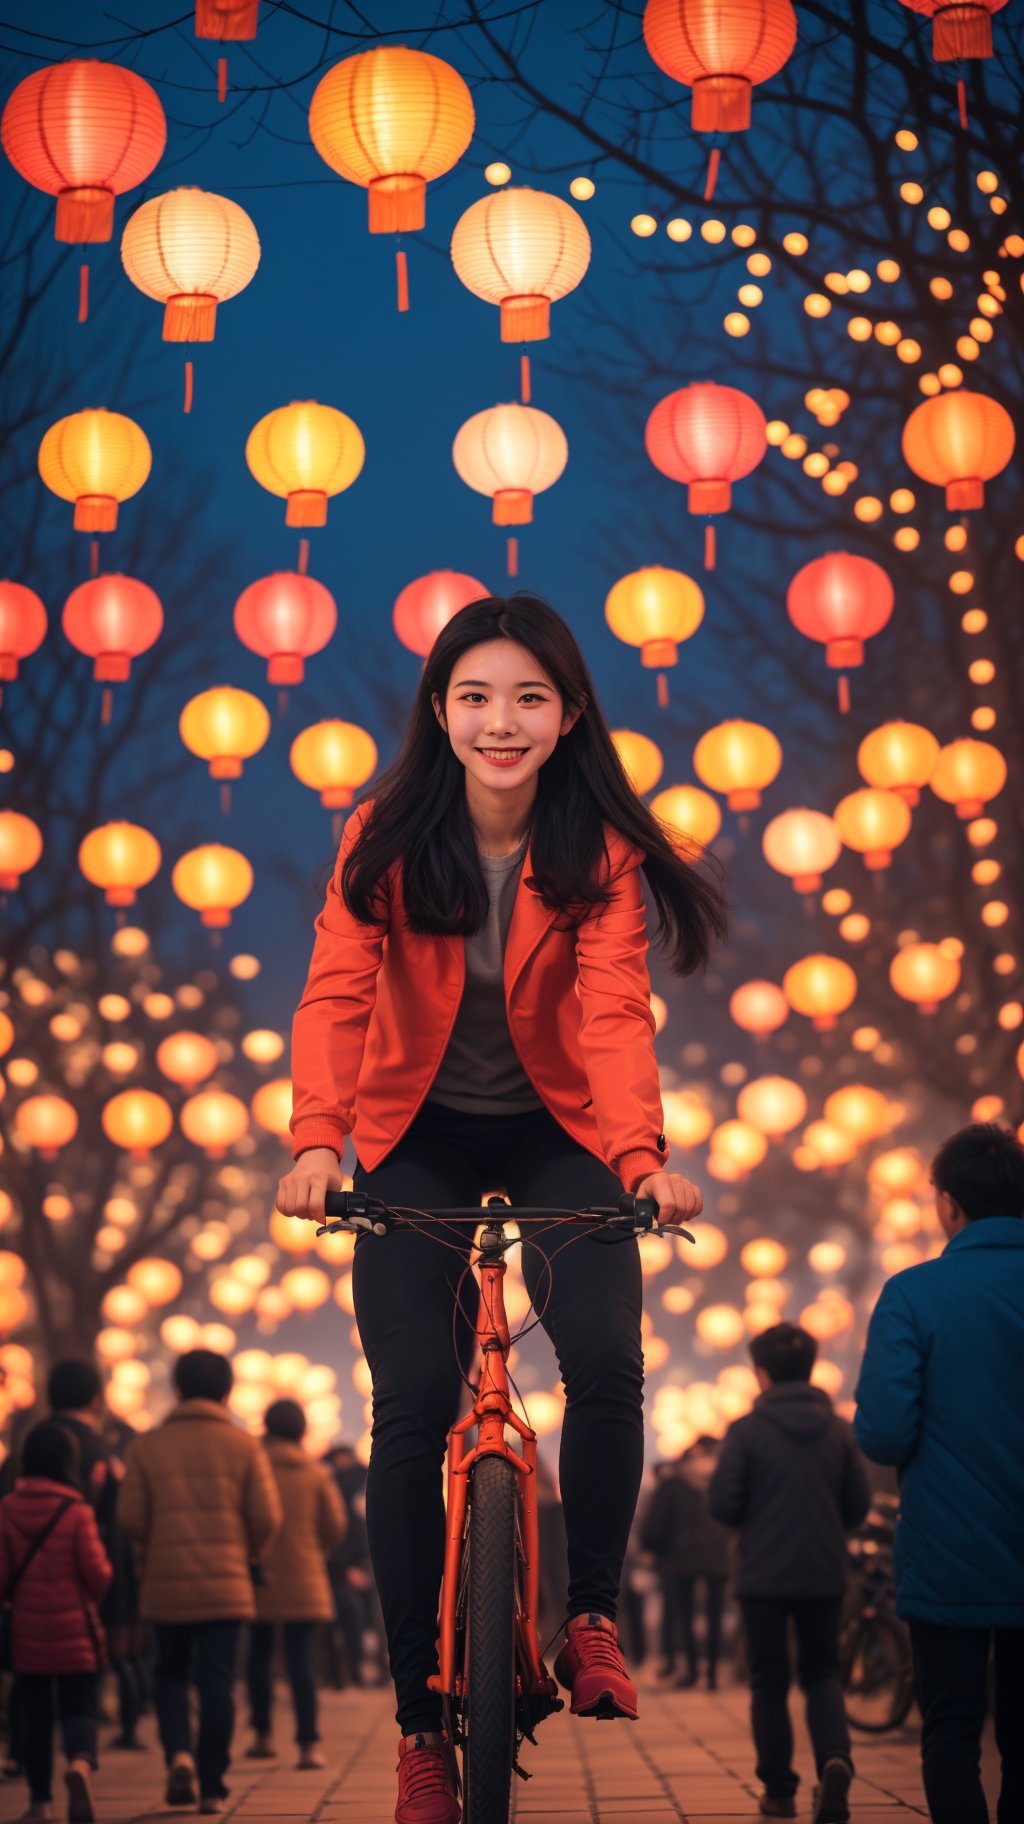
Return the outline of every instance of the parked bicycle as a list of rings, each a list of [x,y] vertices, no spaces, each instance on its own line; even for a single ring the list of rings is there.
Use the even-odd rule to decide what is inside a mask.
[[[849,1546],[854,1571],[840,1642],[840,1667],[845,1691],[847,1715],[851,1726],[863,1732],[879,1734],[901,1727],[914,1701],[913,1664],[909,1631],[896,1613],[893,1549],[897,1503],[889,1497],[877,1497],[870,1513]]]
[[[323,1233],[344,1230],[380,1237],[403,1225],[434,1231],[441,1242],[450,1224],[482,1223],[466,1272],[479,1267],[480,1297],[476,1328],[481,1367],[471,1410],[449,1430],[446,1460],[446,1542],[439,1622],[439,1672],[428,1682],[441,1696],[446,1740],[456,1788],[463,1792],[465,1824],[506,1824],[513,1775],[530,1778],[518,1761],[524,1739],[534,1743],[537,1723],[564,1706],[545,1664],[537,1631],[539,1560],[536,1484],[537,1434],[513,1409],[506,1364],[513,1342],[505,1312],[503,1287],[507,1251],[520,1240],[520,1227],[540,1223],[577,1229],[563,1245],[596,1226],[622,1231],[624,1238],[657,1232],[657,1202],[624,1194],[617,1206],[562,1212],[513,1207],[497,1196],[481,1206],[426,1211],[387,1206],[362,1191],[327,1194]],[[616,1713],[597,1705],[598,1718]]]

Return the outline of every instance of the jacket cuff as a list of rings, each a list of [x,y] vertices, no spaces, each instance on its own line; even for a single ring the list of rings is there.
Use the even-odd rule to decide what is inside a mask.
[[[318,1147],[328,1147],[336,1153],[340,1163],[344,1148],[346,1133],[340,1118],[325,1113],[298,1117],[292,1124],[293,1147],[291,1151],[296,1160],[303,1151]]]
[[[665,1157],[648,1147],[643,1147],[623,1154],[617,1162],[617,1171],[625,1190],[631,1194],[642,1179],[654,1173],[665,1169]]]

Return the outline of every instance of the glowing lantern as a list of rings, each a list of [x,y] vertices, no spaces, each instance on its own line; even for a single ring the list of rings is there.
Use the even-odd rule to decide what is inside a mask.
[[[244,1036],[241,1043],[241,1048],[245,1056],[251,1060],[260,1063],[271,1063],[281,1056],[284,1050],[284,1041],[280,1034],[270,1029],[254,1029]]]
[[[0,1010],[0,1056],[5,1055],[11,1048],[15,1039],[15,1029],[12,1022],[6,1013]]]
[[[1002,471],[1010,461],[1015,447],[1014,423],[1003,406],[988,396],[958,388],[924,400],[911,414],[902,431],[902,450],[909,467],[924,480],[945,488],[946,507],[952,512],[980,508],[984,503],[984,483]]]
[[[107,905],[125,907],[135,903],[138,891],[152,880],[160,868],[162,856],[159,844],[148,830],[128,822],[113,822],[89,831],[78,850],[79,867],[86,879],[104,891]]]
[[[889,974],[891,985],[902,998],[916,1004],[923,1015],[937,1013],[940,1002],[954,993],[960,982],[961,966],[958,959],[946,953],[939,944],[919,942],[909,944],[897,952],[890,965]]]
[[[71,592],[63,609],[62,626],[67,639],[80,652],[94,660],[94,679],[105,684],[129,680],[131,661],[152,647],[162,631],[164,620],[160,599],[149,586],[134,578],[114,573],[94,577]],[[110,722],[110,691],[103,691],[103,721]]]
[[[193,187],[182,187],[146,201],[129,219],[122,238],[121,259],[128,278],[145,295],[164,304],[163,340],[175,342],[208,342],[214,339],[217,305],[237,295],[249,284],[260,262],[260,243],[250,216],[234,200]]]
[[[714,1114],[703,1100],[692,1092],[668,1089],[662,1092],[664,1132],[671,1146],[686,1151],[701,1144],[706,1140],[714,1125]]]
[[[694,131],[744,131],[750,126],[752,87],[767,80],[786,64],[797,38],[797,20],[790,0],[708,0],[647,0],[643,22],[644,41],[654,62],[675,80],[693,88],[691,122]]]
[[[761,980],[753,980],[736,988],[730,999],[729,1009],[731,1017],[740,1028],[760,1038],[780,1028],[788,1018],[790,1009],[789,1004],[780,987],[775,984]]]
[[[6,1286],[0,1289],[0,1334],[6,1335],[20,1326],[29,1315],[29,1305],[25,1294],[16,1287]],[[26,1387],[28,1397],[20,1402],[23,1407],[32,1403],[32,1387]],[[7,1385],[9,1399],[11,1380],[18,1377],[8,1377]],[[12,1399],[11,1404],[17,1403]]]
[[[899,1195],[905,1196],[917,1187],[923,1175],[923,1162],[916,1152],[908,1148],[900,1148],[878,1155],[870,1164],[868,1176],[872,1187],[888,1196]]]
[[[803,1146],[812,1153],[820,1166],[834,1168],[848,1163],[856,1156],[857,1142],[849,1133],[827,1120],[819,1120],[809,1124],[803,1135]]]
[[[914,723],[895,721],[880,726],[863,738],[858,749],[857,761],[860,772],[870,786],[895,792],[913,808],[919,802],[920,790],[931,780],[940,752],[939,742],[927,729]]]
[[[744,1271],[755,1278],[771,1278],[782,1273],[788,1261],[788,1252],[782,1244],[770,1237],[756,1238],[745,1245],[740,1252],[740,1263]]]
[[[60,498],[75,503],[74,529],[85,532],[104,532],[116,529],[119,504],[137,493],[148,478],[151,466],[151,449],[145,434],[131,418],[100,408],[80,411],[58,421],[46,431],[39,448],[38,464],[43,483]]]
[[[311,1266],[291,1268],[282,1276],[280,1285],[296,1310],[308,1313],[326,1302],[330,1294],[331,1285],[328,1276],[322,1269]]]
[[[854,1314],[852,1305],[846,1299],[823,1297],[803,1309],[800,1314],[800,1325],[819,1341],[828,1341],[838,1335],[852,1323]]]
[[[281,1138],[288,1137],[293,1103],[292,1084],[290,1078],[279,1078],[262,1085],[256,1092],[252,1100],[252,1114],[258,1125],[267,1131]]]
[[[257,422],[246,441],[245,459],[256,481],[269,492],[287,500],[286,524],[291,527],[316,527],[326,525],[328,499],[350,487],[363,469],[365,454],[364,438],[353,420],[336,408],[311,401],[300,401],[275,409]]]
[[[191,1090],[212,1075],[218,1065],[218,1054],[212,1042],[202,1034],[189,1031],[179,1031],[164,1038],[156,1048],[155,1061],[158,1069],[169,1081]]]
[[[209,1158],[219,1158],[249,1130],[249,1115],[245,1103],[224,1091],[209,1089],[190,1097],[182,1106],[179,1117],[182,1131],[193,1144],[202,1148]]]
[[[222,845],[210,844],[191,850],[181,857],[172,872],[172,887],[183,903],[200,913],[202,923],[213,928],[230,924],[230,915],[248,896],[252,889],[254,876],[250,863],[239,851]]]
[[[270,1239],[287,1254],[299,1255],[311,1252],[317,1245],[315,1225],[303,1219],[286,1216],[275,1210],[271,1214],[269,1228]]]
[[[787,613],[800,633],[825,644],[827,667],[841,671],[862,666],[865,640],[878,633],[889,622],[895,601],[892,583],[882,567],[866,558],[844,552],[831,552],[811,562],[796,573],[787,592]],[[840,707],[848,710],[848,693],[840,681]]]
[[[696,382],[663,398],[649,415],[645,432],[645,446],[650,460],[664,474],[688,487],[688,509],[691,514],[719,514],[730,509],[732,483],[750,473],[761,461],[767,448],[766,421],[758,404],[744,392],[712,382]],[[706,541],[705,566],[714,567],[714,541]]]
[[[309,112],[310,138],[322,159],[345,179],[368,190],[370,233],[413,231],[425,226],[425,186],[451,169],[469,145],[475,122],[472,98],[464,79],[447,63],[425,51],[388,44],[343,59],[323,76],[314,93]]]
[[[17,679],[19,662],[37,650],[45,637],[48,623],[45,607],[37,594],[22,584],[7,580],[0,582],[0,684]]]
[[[16,171],[34,187],[57,198],[56,240],[71,243],[107,242],[112,236],[114,197],[142,183],[160,160],[166,144],[166,122],[156,91],[134,71],[115,64],[89,59],[71,59],[31,73],[19,83],[7,101],[0,126],[3,148]]]
[[[641,665],[648,670],[674,666],[678,659],[678,646],[695,633],[704,616],[704,596],[698,585],[682,572],[660,566],[649,566],[624,576],[611,589],[605,602],[605,618],[614,635],[625,643],[641,648]],[[667,704],[667,687],[663,678],[659,677],[659,701],[664,708]]]
[[[709,1151],[720,1158],[727,1159],[744,1176],[762,1162],[768,1152],[768,1145],[765,1135],[756,1127],[744,1120],[729,1120],[714,1128],[709,1139]]]
[[[16,891],[20,884],[21,877],[37,864],[43,851],[42,837],[37,825],[29,818],[20,813],[8,810],[0,810],[0,894]]]
[[[794,1010],[810,1018],[815,1029],[821,1032],[835,1027],[838,1017],[850,1007],[857,993],[857,978],[852,968],[844,960],[825,954],[813,954],[799,960],[786,971],[782,985],[787,1001]]]
[[[251,1310],[256,1302],[257,1290],[234,1278],[226,1273],[213,1279],[209,1288],[210,1303],[225,1316],[239,1317]]]
[[[518,525],[532,522],[534,496],[552,486],[559,479],[568,461],[568,445],[563,431],[553,417],[530,406],[512,403],[496,405],[472,416],[461,427],[454,440],[452,455],[456,471],[467,486],[493,500],[492,517],[496,525]]]
[[[236,779],[242,775],[243,764],[264,746],[270,731],[270,717],[263,703],[251,693],[227,686],[219,686],[201,693],[187,703],[179,718],[179,734],[188,751],[209,762],[210,777],[220,780]]]
[[[490,591],[470,575],[442,569],[411,581],[400,593],[393,608],[393,623],[397,637],[406,648],[422,657],[428,655],[438,635],[456,613],[469,604],[488,598]]]
[[[378,750],[371,736],[359,726],[335,719],[317,723],[301,731],[292,743],[289,756],[292,771],[302,784],[318,792],[322,806],[336,812],[352,805],[355,791],[370,779],[377,767]]]
[[[762,846],[766,860],[774,870],[790,878],[797,893],[813,893],[821,887],[823,874],[834,865],[841,852],[842,841],[835,823],[823,813],[797,807],[778,816],[764,828]]]
[[[184,1279],[179,1268],[171,1261],[158,1257],[145,1257],[134,1262],[129,1268],[126,1275],[127,1285],[142,1294],[150,1308],[158,1308],[171,1303],[180,1295]]]
[[[966,738],[951,743],[941,749],[937,764],[929,782],[932,791],[944,801],[955,805],[958,818],[966,821],[978,817],[984,805],[999,794],[1005,784],[1007,776],[1006,760],[993,744]]]
[[[666,788],[651,800],[651,810],[668,829],[670,840],[686,854],[696,855],[713,841],[721,828],[722,816],[716,800],[709,794],[696,787],[686,785]]]
[[[901,0],[912,9],[933,19],[932,57],[936,62],[953,61],[970,58],[987,59],[993,56],[991,16],[1006,4],[1006,0]]]
[[[507,343],[543,339],[549,335],[550,304],[576,288],[588,268],[591,251],[590,236],[579,213],[559,196],[523,187],[507,187],[484,196],[471,205],[456,223],[451,244],[451,257],[457,276],[469,291],[500,308],[501,340]]]
[[[849,1084],[831,1093],[824,1103],[825,1120],[851,1137],[859,1145],[879,1137],[887,1132],[890,1124],[889,1104],[882,1093],[866,1085]]]
[[[846,846],[863,854],[866,868],[877,871],[886,869],[891,863],[893,849],[905,840],[911,828],[911,811],[904,798],[894,792],[865,787],[842,798],[835,811],[835,823]]]
[[[737,1098],[737,1109],[742,1121],[756,1128],[771,1140],[778,1140],[794,1129],[804,1120],[807,1110],[807,1098],[799,1084],[787,1078],[776,1076],[766,1076],[753,1079],[744,1085]]]
[[[104,1131],[113,1144],[138,1157],[145,1157],[168,1138],[173,1128],[173,1114],[170,1106],[162,1096],[144,1089],[128,1089],[115,1096],[104,1105],[101,1118]]]
[[[742,1314],[734,1307],[724,1303],[705,1307],[698,1312],[695,1319],[695,1326],[698,1336],[712,1347],[719,1349],[730,1349],[742,1340],[745,1334],[745,1326]]]
[[[728,1241],[723,1231],[709,1222],[691,1222],[686,1225],[694,1238],[693,1243],[688,1243],[679,1238],[677,1242],[677,1249],[684,1260],[699,1272],[707,1271],[721,1263],[728,1253]]]
[[[197,37],[221,41],[246,41],[255,38],[257,29],[259,0],[196,0],[195,31]]]
[[[268,659],[268,683],[288,687],[303,682],[305,659],[326,647],[337,626],[337,609],[333,596],[321,582],[296,572],[280,572],[266,576],[249,585],[239,597],[234,610],[234,628],[239,639],[250,650]]]
[[[68,1144],[78,1131],[78,1115],[72,1104],[60,1097],[50,1094],[39,1094],[25,1099],[16,1108],[14,1116],[14,1128],[21,1138],[39,1151],[44,1159],[55,1159],[60,1148]]]
[[[729,810],[744,812],[757,808],[761,801],[761,794],[776,778],[782,763],[781,746],[771,731],[761,725],[741,720],[732,720],[717,725],[702,736],[694,751],[694,766],[699,778],[712,790],[725,796]]]
[[[661,776],[664,763],[662,754],[656,743],[636,730],[611,730],[613,741],[620,761],[635,791],[642,796],[653,788]]]

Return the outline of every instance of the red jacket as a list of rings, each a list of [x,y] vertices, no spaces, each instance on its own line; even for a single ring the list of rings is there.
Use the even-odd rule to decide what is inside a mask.
[[[12,1670],[17,1673],[65,1674],[96,1671],[104,1658],[105,1641],[97,1607],[111,1580],[112,1569],[100,1539],[94,1512],[82,1494],[60,1483],[37,1477],[19,1477],[12,1493],[0,1500],[0,1600],[4,1598],[34,1539],[42,1532],[61,1503],[71,1503],[20,1578],[12,1601]]]
[[[566,1132],[619,1175],[626,1190],[665,1165],[666,1151],[646,956],[647,940],[639,873],[642,853],[606,824],[611,893],[608,907],[594,907],[575,932],[554,929],[556,914],[529,885],[532,852],[527,848],[503,960],[506,1010],[513,1045],[537,1093]],[[341,1155],[345,1136],[352,1132],[360,1164],[369,1171],[399,1142],[430,1090],[455,1021],[466,977],[463,937],[413,934],[404,917],[400,862],[387,875],[389,917],[378,925],[361,925],[346,909],[340,886],[342,869],[373,801],[367,800],[348,820],[324,908],[315,922],[316,939],[306,986],[293,1020],[292,1049],[294,1152],[326,1145]]]

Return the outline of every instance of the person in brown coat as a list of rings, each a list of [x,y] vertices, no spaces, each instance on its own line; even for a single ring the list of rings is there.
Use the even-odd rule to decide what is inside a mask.
[[[263,1578],[256,1591],[257,1620],[251,1628],[248,1676],[254,1744],[247,1752],[250,1758],[272,1758],[271,1721],[273,1691],[271,1671],[276,1623],[283,1624],[284,1653],[295,1713],[299,1768],[315,1769],[327,1764],[315,1744],[319,1741],[312,1659],[315,1623],[334,1619],[335,1608],[325,1560],[347,1531],[347,1516],[332,1476],[302,1448],[307,1423],[302,1407],[291,1399],[274,1401],[265,1414],[265,1445],[283,1506],[283,1525],[262,1567]]]
[[[158,1648],[154,1692],[160,1735],[168,1769],[166,1803],[178,1808],[195,1802],[198,1771],[200,1812],[214,1813],[222,1809],[234,1718],[233,1685],[240,1625],[254,1618],[253,1566],[268,1549],[282,1519],[276,1484],[260,1442],[236,1426],[225,1405],[234,1377],[228,1360],[201,1348],[180,1356],[173,1372],[179,1403],[157,1429],[138,1438],[129,1450],[118,1505],[120,1523],[135,1551],[140,1579],[140,1616],[153,1624]],[[193,1659],[199,1699],[199,1732],[193,1757],[189,1701],[189,1677]]]

